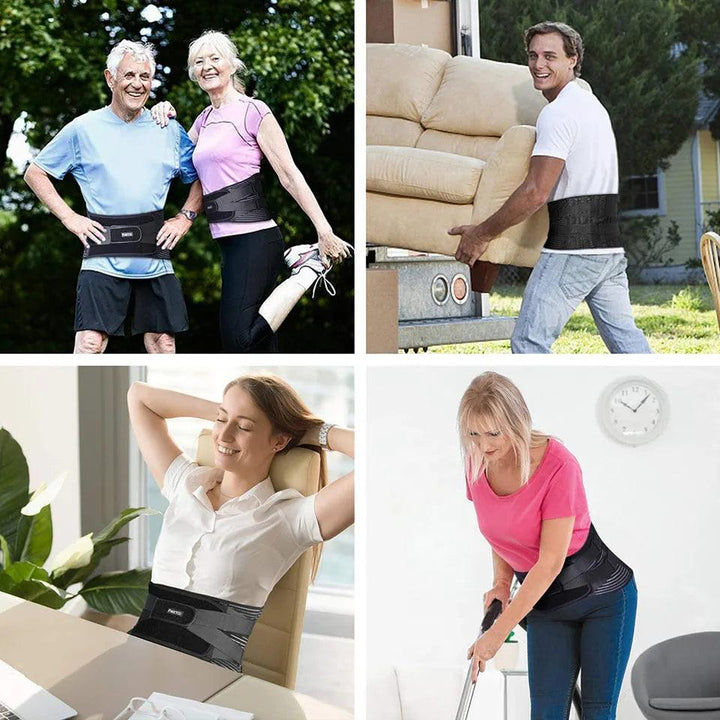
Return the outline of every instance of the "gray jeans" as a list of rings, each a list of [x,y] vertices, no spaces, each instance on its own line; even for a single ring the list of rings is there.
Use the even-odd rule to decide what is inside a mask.
[[[650,353],[651,349],[642,331],[636,327],[630,304],[626,271],[627,263],[624,253],[589,254],[549,253],[543,252],[530,277],[524,293],[520,312],[511,340],[512,353],[550,353],[552,345],[579,304],[585,299],[597,328],[610,353]]]

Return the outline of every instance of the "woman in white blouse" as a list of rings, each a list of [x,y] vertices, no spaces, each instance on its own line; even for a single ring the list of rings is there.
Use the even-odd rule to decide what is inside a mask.
[[[354,457],[354,431],[326,423],[311,413],[288,382],[271,374],[247,375],[228,383],[220,403],[134,382],[128,393],[130,420],[144,460],[169,503],[156,548],[148,600],[133,634],[239,671],[246,641],[271,589],[306,549],[320,544],[338,534],[354,522],[354,482],[353,471],[325,486],[324,450],[333,450]],[[275,454],[299,445],[309,446],[321,453],[321,491],[306,498],[294,490],[275,491],[268,473]],[[168,433],[166,418],[193,417],[214,421],[212,434],[216,468],[200,467],[185,457]]]

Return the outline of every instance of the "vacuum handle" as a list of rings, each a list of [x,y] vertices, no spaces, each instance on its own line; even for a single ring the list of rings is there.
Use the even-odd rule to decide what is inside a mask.
[[[475,688],[475,684],[472,680],[472,659],[466,675],[462,693],[455,720],[467,720]],[[502,602],[498,599],[494,599],[491,603],[481,623],[480,634],[481,635],[488,631],[502,611]]]
[[[502,602],[496,598],[490,604],[481,624],[481,634],[483,634],[489,630],[502,611]]]

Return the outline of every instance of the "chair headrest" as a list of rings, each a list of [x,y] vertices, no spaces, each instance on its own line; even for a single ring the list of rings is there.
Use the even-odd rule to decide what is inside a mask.
[[[297,447],[285,452],[279,453],[274,459],[270,469],[270,474],[275,490],[294,489],[307,496],[319,491],[320,475],[320,455],[316,452],[307,448]],[[197,463],[202,466],[210,467],[215,465],[213,444],[210,430],[206,429],[201,431],[198,441]]]

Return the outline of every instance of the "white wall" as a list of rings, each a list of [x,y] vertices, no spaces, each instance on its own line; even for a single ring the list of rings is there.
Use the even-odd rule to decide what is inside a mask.
[[[68,471],[68,477],[59,496],[51,503],[54,532],[53,553],[80,537],[80,506],[79,483],[77,374],[76,367],[0,367],[0,424],[8,430],[21,446],[28,462],[31,490],[43,483],[49,483],[64,471]]]
[[[628,672],[640,652],[669,636],[720,628],[720,579],[717,556],[720,537],[720,369],[709,367],[555,367],[493,366],[518,384],[532,412],[535,426],[560,438],[581,462],[593,522],[606,543],[635,570],[639,592],[638,618],[632,654],[621,695],[618,717],[624,720],[642,720],[632,696]],[[370,720],[383,720],[382,703],[373,703],[373,683],[392,667],[422,663],[449,664],[464,662],[464,652],[475,637],[482,613],[481,599],[492,580],[489,548],[477,529],[473,507],[466,499],[455,422],[458,401],[471,379],[487,367],[368,368],[368,672]],[[671,413],[667,428],[659,439],[640,447],[623,446],[607,437],[596,419],[596,407],[603,390],[616,379],[639,374],[657,382],[667,391]],[[512,678],[513,720],[527,719],[526,683]],[[498,700],[478,692],[475,703],[489,703],[483,720],[495,720]]]

